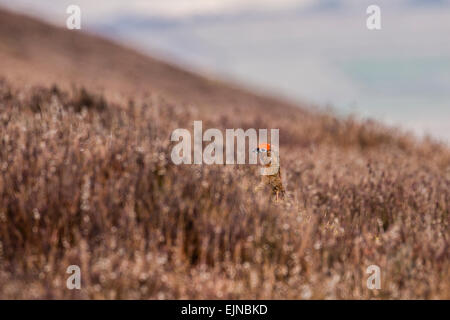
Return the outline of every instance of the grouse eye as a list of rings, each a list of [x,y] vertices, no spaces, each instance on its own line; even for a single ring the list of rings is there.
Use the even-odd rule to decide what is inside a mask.
[[[265,148],[261,148],[261,152],[266,152],[266,149]]]

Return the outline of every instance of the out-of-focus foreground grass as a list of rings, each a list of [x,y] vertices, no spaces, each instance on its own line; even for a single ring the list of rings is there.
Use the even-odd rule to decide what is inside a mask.
[[[417,142],[413,137],[372,123],[289,109],[256,111],[253,107],[217,108],[210,112],[169,102],[158,96],[151,96],[136,102],[127,97],[112,102],[99,93],[84,89],[63,90],[55,86],[18,88],[3,80],[0,85],[0,298],[57,298],[218,299],[225,298],[242,299],[405,298],[450,299],[449,221],[450,199],[450,156],[448,148],[431,141]],[[256,167],[249,166],[173,165],[170,159],[170,132],[176,128],[191,128],[193,120],[203,120],[205,127],[226,128],[280,128],[281,160],[288,197],[284,202],[274,203],[263,194],[254,194],[253,187],[258,181]],[[82,290],[68,290],[66,268],[73,264],[81,266]],[[373,264],[381,267],[381,290],[368,290],[366,268]]]

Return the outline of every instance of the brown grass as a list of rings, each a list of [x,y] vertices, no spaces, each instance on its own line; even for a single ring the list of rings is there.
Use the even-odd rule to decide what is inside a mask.
[[[429,140],[420,141],[410,135],[374,122],[351,118],[337,118],[332,114],[301,108],[280,100],[261,96],[173,67],[96,37],[67,31],[0,10],[0,75],[8,79],[0,81],[0,298],[58,298],[219,299],[226,298],[286,299],[331,298],[450,299],[449,221],[450,201],[450,152],[448,147]],[[280,128],[281,164],[288,197],[283,203],[274,203],[263,194],[255,194],[252,187],[260,181],[254,166],[174,166],[170,160],[170,133],[177,128],[192,128],[192,120],[202,120],[205,128]],[[72,264],[80,265],[82,274],[82,290],[66,289],[66,268]],[[371,291],[366,288],[366,268],[373,263],[381,267],[382,289]]]
[[[83,88],[64,93],[57,87],[14,90],[4,80],[0,87],[1,124],[0,177],[0,298],[253,298],[282,299],[317,298],[449,298],[449,256],[448,230],[450,199],[450,157],[446,148],[429,142],[415,145],[411,139],[349,120],[338,120],[326,115],[311,115],[301,123],[286,117],[279,135],[289,132],[281,147],[282,162],[289,198],[279,205],[251,191],[257,180],[256,168],[249,166],[174,166],[170,160],[170,132],[175,128],[192,125],[191,119],[199,119],[195,112],[155,97],[140,106],[132,102],[113,104]],[[260,123],[270,128],[273,121],[270,116],[260,115],[256,123],[230,110],[216,110],[213,115],[202,115],[210,126],[222,127],[231,124],[238,128]],[[65,288],[66,268],[71,264],[81,265],[83,290],[71,291]],[[372,264],[380,265],[382,272],[382,290],[374,291],[367,290],[365,269]]]

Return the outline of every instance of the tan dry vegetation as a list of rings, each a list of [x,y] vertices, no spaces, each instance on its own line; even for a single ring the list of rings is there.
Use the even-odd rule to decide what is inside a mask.
[[[0,11],[1,75],[6,78],[0,82],[0,298],[195,299],[248,298],[264,299],[403,298],[450,299],[449,228],[450,192],[450,153],[448,147],[429,140],[420,141],[409,135],[373,122],[348,118],[344,119],[253,94],[189,73],[88,35],[68,32],[28,18]],[[203,120],[204,127],[227,128],[280,128],[281,160],[288,197],[286,201],[277,204],[252,191],[258,180],[256,168],[251,166],[174,166],[170,160],[170,134],[174,128],[192,128],[192,120]],[[78,264],[82,271],[82,290],[69,291],[65,286],[67,265]],[[372,264],[380,265],[382,274],[382,289],[374,292],[366,288],[366,267]],[[76,58],[69,55],[79,45]]]

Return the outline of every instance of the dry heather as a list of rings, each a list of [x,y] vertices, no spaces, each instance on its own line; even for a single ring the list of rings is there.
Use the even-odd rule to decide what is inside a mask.
[[[3,80],[0,85],[0,298],[136,298],[140,299],[225,298],[288,299],[359,298],[450,298],[449,222],[450,200],[450,155],[447,147],[430,141],[417,142],[414,138],[376,124],[292,109],[261,109],[240,107],[218,108],[210,112],[169,102],[154,94],[135,102],[125,97],[112,102],[96,92],[75,88],[68,92],[57,87],[17,88]],[[231,128],[280,128],[281,159],[288,196],[286,201],[278,204],[252,191],[258,179],[254,166],[174,166],[170,160],[170,133],[174,128],[191,127],[194,119],[204,121],[204,127]],[[82,290],[66,290],[66,267],[72,264],[80,265],[82,273]],[[365,269],[373,263],[381,267],[382,290],[367,290]]]

